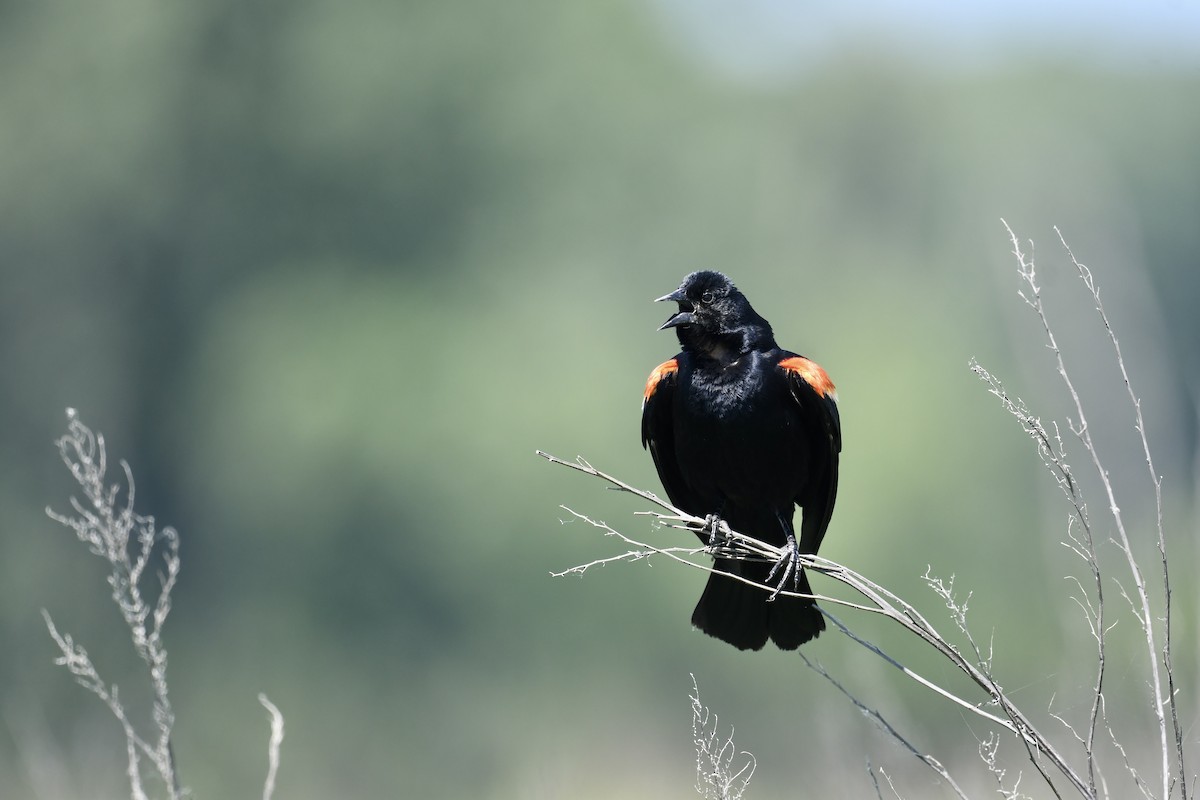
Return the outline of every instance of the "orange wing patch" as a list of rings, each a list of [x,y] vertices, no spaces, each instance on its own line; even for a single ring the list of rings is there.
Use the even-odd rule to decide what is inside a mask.
[[[795,373],[815,390],[822,397],[827,397],[836,401],[837,397],[836,388],[829,376],[823,368],[809,359],[799,356],[794,356],[781,361],[779,366],[785,370]]]
[[[666,377],[678,371],[679,366],[676,359],[671,359],[655,368],[650,375],[647,381],[644,394],[644,402],[649,400],[656,390],[660,382]]]

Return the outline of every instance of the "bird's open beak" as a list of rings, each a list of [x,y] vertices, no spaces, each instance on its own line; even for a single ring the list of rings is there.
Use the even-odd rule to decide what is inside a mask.
[[[691,309],[682,309],[669,318],[658,330],[663,330],[681,325],[692,324],[695,320],[694,315]],[[683,303],[685,296],[682,289],[676,289],[676,290],[655,300],[655,302],[671,301]]]
[[[695,321],[692,312],[688,311],[681,311],[675,314],[662,324],[658,330],[663,330],[683,325],[691,324]]]

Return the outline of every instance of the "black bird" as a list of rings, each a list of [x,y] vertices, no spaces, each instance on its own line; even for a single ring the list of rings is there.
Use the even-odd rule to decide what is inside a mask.
[[[657,300],[678,302],[678,310],[659,329],[674,328],[683,351],[652,371],[645,388],[642,419],[642,445],[649,448],[667,496],[680,510],[710,519],[709,530],[699,536],[707,543],[716,534],[718,517],[736,531],[790,551],[778,564],[718,558],[714,568],[761,583],[778,580],[778,588],[812,594],[807,577],[799,568],[799,553],[816,554],[829,524],[836,497],[841,434],[835,387],[824,370],[812,360],[777,347],[771,327],[727,277],[713,270],[690,273],[677,290]],[[769,593],[729,577],[712,573],[691,620],[702,631],[742,649],[759,650],[769,639],[782,649],[791,650],[816,637],[826,626],[814,600]],[[794,506],[803,509],[799,538],[793,528]]]

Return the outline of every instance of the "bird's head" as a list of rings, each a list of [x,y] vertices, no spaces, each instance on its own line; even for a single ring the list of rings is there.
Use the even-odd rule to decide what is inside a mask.
[[[696,350],[723,361],[753,347],[773,347],[774,343],[769,323],[754,311],[746,298],[724,274],[714,271],[697,271],[686,276],[678,289],[660,298],[655,302],[672,301],[678,303],[678,312],[673,314],[659,329],[675,328],[681,345],[686,349]]]

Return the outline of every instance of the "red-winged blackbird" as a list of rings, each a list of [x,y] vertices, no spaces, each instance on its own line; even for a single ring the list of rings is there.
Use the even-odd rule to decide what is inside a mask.
[[[658,300],[678,302],[679,309],[659,329],[675,328],[683,352],[653,370],[645,389],[642,420],[642,446],[648,446],[664,487],[673,505],[695,516],[709,517],[712,536],[719,516],[734,530],[791,550],[778,564],[717,558],[715,568],[762,584],[778,578],[780,588],[811,594],[807,576],[799,569],[798,554],[816,553],[830,521],[836,497],[841,434],[835,389],[826,372],[812,360],[777,347],[770,324],[753,309],[743,294],[721,272],[701,271],[688,275],[678,289]],[[771,594],[730,577],[712,574],[692,616],[692,623],[702,631],[742,649],[759,650],[769,638],[781,649],[792,650],[820,634],[826,625],[813,600]],[[803,511],[798,542],[792,526],[795,504]]]

